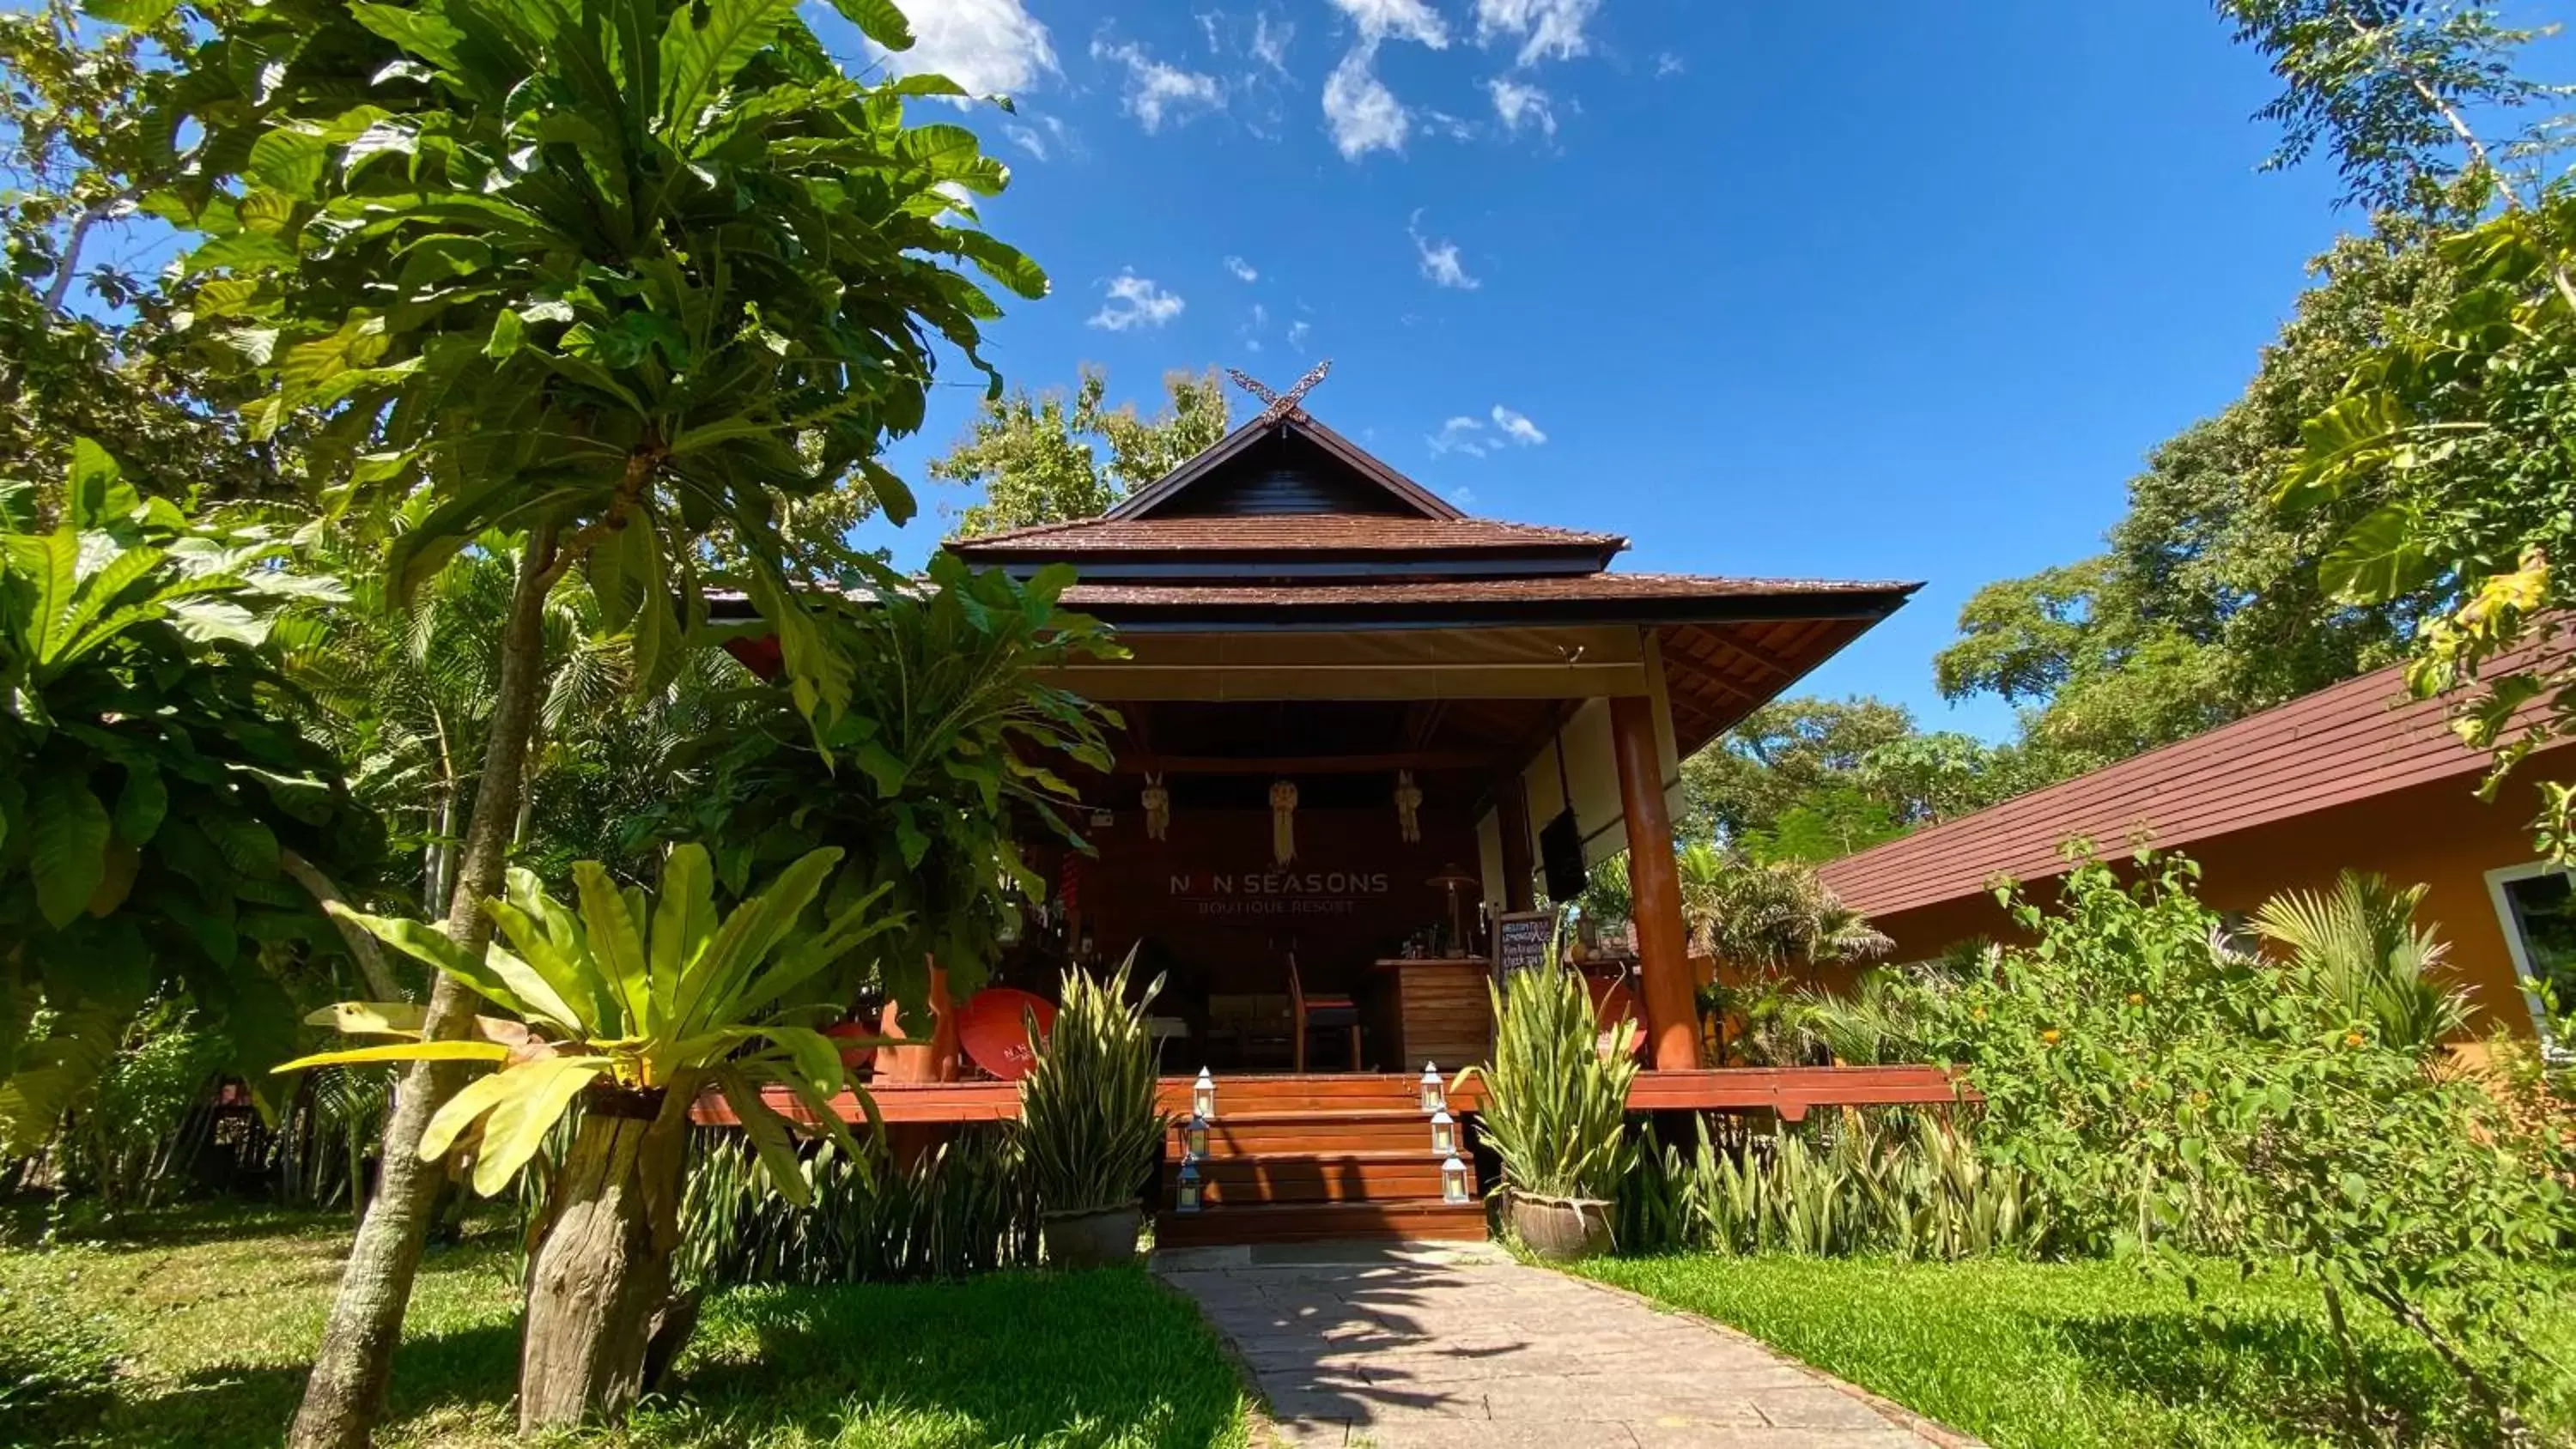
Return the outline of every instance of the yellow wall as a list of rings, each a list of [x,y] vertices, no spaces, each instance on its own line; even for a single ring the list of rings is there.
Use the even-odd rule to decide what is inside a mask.
[[[2449,967],[2471,991],[2478,1014],[2471,1033],[2484,1036],[2499,1024],[2527,1036],[2534,1026],[2485,877],[2488,871],[2538,859],[2529,823],[2538,811],[2537,781],[2576,779],[2576,750],[2542,756],[2516,773],[2493,805],[2475,798],[2476,777],[2459,777],[2181,846],[2204,869],[2200,898],[2215,910],[2250,912],[2279,890],[2326,887],[2347,867],[2380,873],[2397,885],[2426,884],[2430,889],[2417,918],[2450,944]],[[1897,945],[1889,960],[1904,961],[1933,957],[1954,943],[1982,936],[2007,941],[2019,935],[1990,895],[1981,895],[1871,918]],[[2045,906],[2054,892],[2043,884],[2032,895]]]

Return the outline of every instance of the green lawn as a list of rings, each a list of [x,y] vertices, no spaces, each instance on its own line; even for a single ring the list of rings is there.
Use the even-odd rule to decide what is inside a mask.
[[[1190,1306],[1136,1270],[1065,1275],[1013,1274],[959,1284],[735,1291],[715,1298],[668,1400],[649,1404],[627,1431],[580,1442],[631,1449],[740,1448],[974,1449],[993,1444],[1071,1449],[1234,1449],[1245,1442],[1244,1399],[1219,1343]],[[295,1405],[348,1239],[346,1219],[204,1210],[167,1214],[52,1248],[0,1245],[0,1444],[273,1446]],[[387,1449],[494,1446],[511,1440],[517,1299],[497,1222],[457,1248],[433,1252],[420,1277],[395,1375],[394,1423],[379,1441]],[[103,1387],[94,1372],[104,1357],[115,1364]],[[22,1382],[53,1364],[55,1382]]]
[[[2006,1449],[2138,1449],[2142,1446],[2264,1446],[2339,1443],[2327,1426],[2341,1378],[2313,1287],[2287,1279],[2238,1282],[2219,1272],[2204,1278],[2198,1304],[2178,1281],[2149,1279],[2121,1263],[2036,1264],[1993,1260],[1954,1264],[1688,1255],[1603,1261],[1582,1266],[1589,1275],[1737,1327],[1808,1363]],[[2391,1330],[2370,1326],[2366,1368],[2387,1399],[2411,1407],[2403,1440],[2448,1442],[2447,1415],[2459,1396],[2432,1359]],[[2560,1363],[2576,1364],[2576,1294],[2569,1294],[2539,1333]],[[2554,1417],[2565,1428],[2576,1405],[2561,1401]]]

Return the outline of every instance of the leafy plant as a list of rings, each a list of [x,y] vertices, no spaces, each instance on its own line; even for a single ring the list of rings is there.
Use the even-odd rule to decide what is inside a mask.
[[[892,1160],[862,1144],[876,1160],[864,1161],[827,1142],[804,1159],[799,1169],[811,1201],[801,1208],[778,1192],[754,1147],[731,1134],[699,1134],[690,1162],[677,1278],[688,1289],[749,1284],[816,1284],[958,1278],[1037,1262],[1037,1194],[1016,1132],[996,1126],[969,1128],[908,1158]]]
[[[506,1187],[579,1101],[586,1107],[552,1184],[530,1281],[521,1395],[523,1425],[576,1421],[589,1411],[622,1411],[643,1388],[647,1341],[669,1297],[689,1111],[706,1088],[720,1092],[789,1200],[808,1201],[787,1121],[763,1099],[763,1087],[783,1087],[801,1103],[803,1117],[849,1150],[856,1150],[831,1101],[845,1083],[838,1044],[779,1008],[798,988],[897,923],[880,913],[882,889],[834,902],[819,926],[800,925],[841,857],[828,847],[797,860],[767,888],[719,919],[709,858],[700,847],[681,845],[669,853],[657,898],[617,885],[595,861],[575,866],[578,911],[549,896],[529,872],[513,871],[507,896],[485,903],[507,941],[470,958],[439,931],[415,921],[347,914],[383,942],[419,958],[519,1019],[485,1021],[473,1041],[418,1040],[422,1011],[397,1004],[345,1003],[332,1014],[343,1030],[415,1039],[301,1057],[278,1070],[388,1062],[463,1061],[492,1065],[432,1116],[419,1150],[429,1160],[459,1149],[472,1157],[472,1185],[487,1196]]]
[[[2448,947],[2414,919],[2428,887],[2394,888],[2380,875],[2342,871],[2331,894],[2289,891],[2266,901],[2251,922],[2262,937],[2285,948],[2346,1020],[2368,1023],[2379,1042],[2421,1054],[2436,1049],[2467,1025],[2467,997],[2437,975]]]
[[[1595,1007],[1578,974],[1559,968],[1552,954],[1545,966],[1515,973],[1508,988],[1488,987],[1496,1028],[1493,1060],[1460,1073],[1461,1090],[1471,1079],[1482,1083],[1481,1139],[1500,1156],[1509,1186],[1516,1192],[1549,1197],[1606,1200],[1615,1198],[1632,1152],[1625,1129],[1627,1096],[1638,1068],[1631,1054],[1638,1027],[1624,1018],[1605,1035]]]
[[[50,527],[38,525],[33,490],[0,488],[0,945],[0,1134],[22,1151],[49,1134],[75,1094],[98,1079],[135,1012],[155,993],[192,1002],[241,1058],[274,1060],[290,1044],[294,1015],[276,976],[274,952],[340,943],[288,868],[297,861],[339,878],[368,869],[381,844],[374,820],[351,802],[335,761],[297,729],[269,638],[284,608],[329,593],[328,585],[291,570],[286,545],[261,533],[196,527],[168,500],[142,500],[103,450],[80,439]],[[38,1005],[50,1028],[30,1039]]]
[[[740,725],[678,761],[701,785],[644,822],[657,831],[704,841],[728,887],[794,854],[828,842],[849,850],[837,892],[884,887],[907,926],[882,939],[872,965],[894,999],[918,1002],[930,958],[949,969],[954,991],[971,993],[994,958],[1010,889],[1041,899],[1047,887],[1026,867],[1016,842],[1021,831],[1045,832],[1077,844],[1077,792],[1054,768],[1067,760],[1104,770],[1111,761],[1102,728],[1116,717],[1044,679],[1044,669],[1118,653],[1099,623],[1057,606],[1070,571],[1050,568],[1023,584],[998,569],[976,572],[943,552],[930,560],[927,588],[888,590],[830,616],[824,626],[837,652],[856,663],[848,707],[809,727],[778,690],[749,702]]]
[[[1132,953],[1104,982],[1073,968],[1063,978],[1059,1011],[1021,1087],[1020,1139],[1042,1208],[1057,1215],[1116,1208],[1135,1201],[1159,1154],[1171,1117],[1159,1107],[1155,1045],[1146,1028],[1147,1007],[1162,987],[1160,977],[1129,1001]]]
[[[975,199],[999,192],[1008,175],[964,127],[905,124],[906,98],[963,94],[927,74],[865,84],[844,73],[788,0],[431,0],[379,6],[284,0],[212,16],[150,134],[190,148],[148,208],[191,234],[189,340],[238,358],[259,391],[242,418],[255,441],[290,435],[345,526],[384,543],[388,597],[403,605],[440,569],[497,533],[523,539],[501,629],[490,725],[443,919],[461,954],[475,958],[488,933],[479,902],[502,891],[542,689],[544,605],[567,571],[585,570],[607,636],[624,640],[636,689],[656,692],[699,642],[709,580],[744,589],[779,632],[796,705],[824,719],[847,704],[852,672],[799,596],[801,584],[882,569],[833,533],[796,526],[844,491],[864,491],[896,523],[913,511],[909,490],[875,458],[886,437],[919,428],[941,341],[985,372],[979,328],[1000,313],[969,267],[1023,297],[1045,294],[1043,272],[974,224]],[[290,1443],[358,1449],[383,1403],[392,1350],[437,1184],[413,1149],[462,1074],[436,1067],[412,1071],[389,1124],[383,1185],[360,1230]],[[900,10],[882,0],[844,0],[843,13],[872,43],[899,50],[912,42]],[[463,1032],[471,1000],[441,975],[430,1002],[429,1036]]]

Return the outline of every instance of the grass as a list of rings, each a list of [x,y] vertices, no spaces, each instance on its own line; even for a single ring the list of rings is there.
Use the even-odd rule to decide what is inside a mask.
[[[738,1290],[716,1295],[666,1397],[649,1402],[623,1431],[586,1433],[572,1442],[618,1449],[979,1449],[990,1444],[1050,1449],[1236,1449],[1246,1441],[1244,1396],[1217,1340],[1189,1305],[1137,1270],[1063,1274],[1007,1274],[963,1283]],[[248,1449],[280,1443],[330,1301],[349,1231],[346,1218],[202,1209],[156,1214],[109,1231],[65,1235],[52,1246],[0,1245],[0,1443]],[[391,1420],[377,1441],[386,1449],[480,1449],[512,1442],[518,1306],[504,1224],[491,1222],[423,1264],[395,1371]]]
[[[2005,1449],[2207,1449],[2351,1442],[2333,1431],[2341,1377],[2314,1287],[2288,1278],[2203,1278],[2198,1302],[2176,1280],[2146,1278],[2135,1266],[2111,1262],[2043,1264],[1992,1259],[1948,1264],[1859,1259],[1685,1255],[1595,1261],[1580,1272],[1736,1327],[1805,1362]],[[2388,1425],[2402,1442],[2447,1442],[2461,1433],[2451,1421],[2460,1395],[2437,1363],[2394,1328],[2371,1324],[2363,1354],[2376,1399],[2403,1407],[2404,1421]],[[2548,1322],[2534,1326],[2553,1358],[2576,1365],[2576,1295],[2562,1294]],[[2562,1429],[2574,1403],[2554,1405]]]

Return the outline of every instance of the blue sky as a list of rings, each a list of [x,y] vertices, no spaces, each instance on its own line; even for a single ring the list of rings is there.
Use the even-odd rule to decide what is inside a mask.
[[[1927,580],[1915,602],[1809,681],[1817,691],[1874,693],[1911,705],[1926,724],[2008,735],[2010,711],[1991,702],[1952,709],[1933,692],[1929,662],[1977,585],[2092,552],[2146,449],[2238,394],[2303,282],[2305,260],[2359,218],[2333,209],[2330,171],[2257,174],[2274,136],[2249,116],[2273,90],[2260,61],[2194,0],[1988,0],[1975,4],[1787,5],[1679,0],[1211,0],[1107,7],[1045,0],[949,0],[909,6],[923,43],[896,63],[1016,95],[1019,113],[968,112],[1015,174],[983,221],[1047,267],[1057,290],[993,327],[991,355],[1015,384],[1068,385],[1084,361],[1108,368],[1112,398],[1154,398],[1165,369],[1236,364],[1281,386],[1324,356],[1335,371],[1310,402],[1317,415],[1476,514],[1625,532],[1628,569]],[[949,387],[925,430],[889,458],[907,477],[961,434],[977,394]],[[916,558],[943,525],[928,517],[887,539]]]

